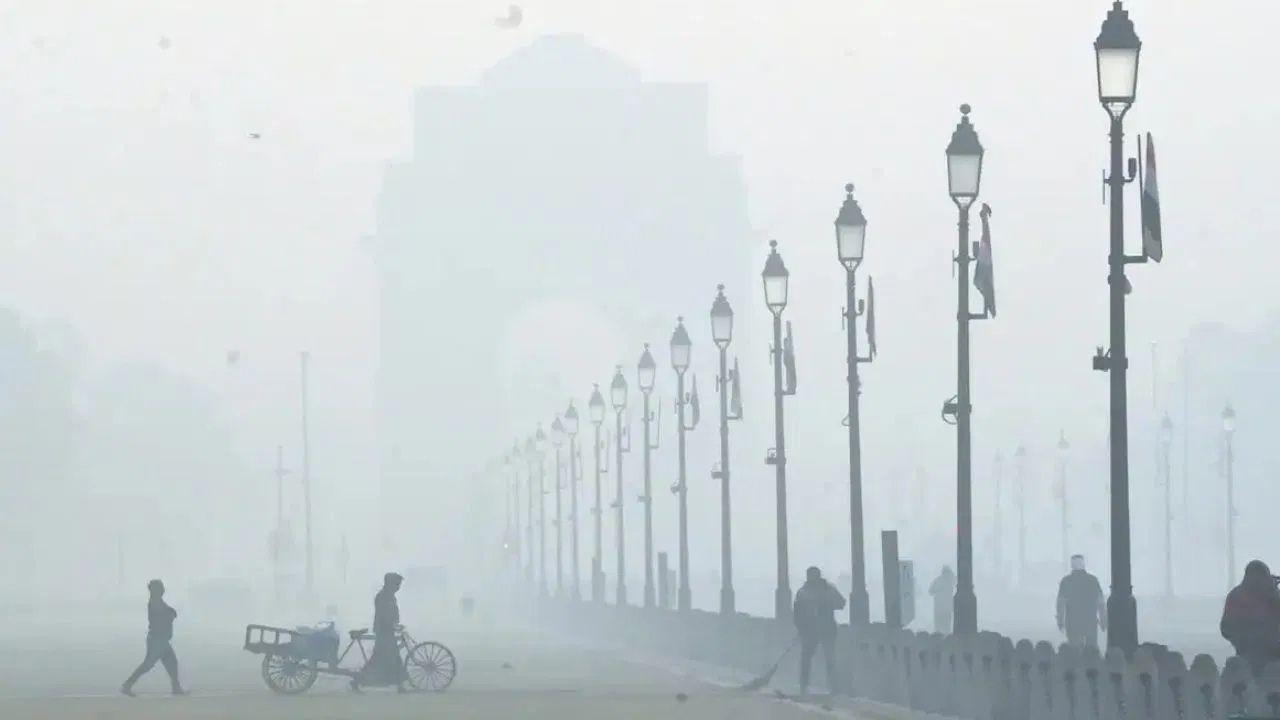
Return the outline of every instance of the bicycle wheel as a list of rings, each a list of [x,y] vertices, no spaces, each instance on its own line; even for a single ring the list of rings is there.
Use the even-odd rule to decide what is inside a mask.
[[[406,657],[404,667],[410,684],[414,689],[439,692],[448,688],[456,675],[457,667],[455,657],[449,649],[440,643],[430,641],[416,644]]]
[[[318,672],[315,662],[303,660],[294,657],[275,655],[265,655],[262,664],[262,676],[266,684],[272,691],[283,694],[296,694],[304,692],[313,686],[318,676]]]

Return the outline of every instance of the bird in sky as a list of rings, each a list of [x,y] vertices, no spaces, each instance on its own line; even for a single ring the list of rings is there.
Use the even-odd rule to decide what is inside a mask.
[[[254,132],[250,132],[248,135],[249,139],[253,140],[257,140],[261,138],[260,133]]]
[[[502,17],[494,19],[494,24],[498,27],[504,29],[514,29],[520,26],[523,18],[523,11],[521,7],[517,5],[511,5],[508,9],[506,17]]]

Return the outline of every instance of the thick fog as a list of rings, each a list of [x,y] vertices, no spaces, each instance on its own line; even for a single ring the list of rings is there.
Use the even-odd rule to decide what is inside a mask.
[[[947,195],[944,151],[965,102],[986,151],[980,200],[990,204],[999,316],[972,326],[974,533],[980,623],[1017,634],[1051,632],[1052,596],[1064,568],[1056,443],[1065,436],[1068,545],[1108,584],[1107,377],[1090,369],[1095,346],[1107,345],[1106,115],[1097,103],[1092,42],[1109,3],[967,2],[529,1],[518,29],[494,25],[506,4],[429,0],[346,3],[9,0],[0,13],[0,342],[0,606],[134,604],[151,576],[186,594],[212,582],[242,584],[260,602],[272,595],[278,445],[283,448],[284,592],[302,594],[304,564],[302,351],[308,353],[307,419],[317,608],[329,597],[366,597],[386,570],[446,567],[450,592],[480,591],[505,570],[506,452],[574,401],[583,418],[582,573],[589,576],[593,502],[588,394],[621,364],[631,388],[631,451],[624,460],[628,563],[635,595],[641,571],[641,430],[635,365],[646,342],[659,362],[654,402],[662,417],[653,464],[655,549],[676,556],[674,381],[667,347],[678,316],[686,318],[701,401],[701,422],[689,436],[690,544],[694,606],[715,609],[719,584],[718,402],[708,312],[720,282],[733,306],[746,419],[732,424],[734,555],[741,611],[769,614],[775,580],[772,379],[761,271],[772,238],[789,267],[798,389],[786,402],[792,585],[815,563],[840,586],[850,566],[843,284],[831,225],[850,181],[870,224],[861,280],[875,277],[879,356],[861,369],[868,578],[878,598],[881,530],[898,529],[903,557],[915,561],[921,618],[928,581],[955,558],[955,433],[938,414],[955,389],[955,208]],[[1261,80],[1280,60],[1270,34],[1280,10],[1245,0],[1205,2],[1127,2],[1144,40],[1138,101],[1127,119],[1129,155],[1139,132],[1153,132],[1159,149],[1166,260],[1129,269],[1130,453],[1135,591],[1141,601],[1164,593],[1164,493],[1157,476],[1159,418],[1171,416],[1175,593],[1196,600],[1201,627],[1172,629],[1212,638],[1220,599],[1249,558],[1266,557],[1277,490],[1270,473],[1280,344],[1271,170],[1279,152],[1272,127],[1280,102]],[[1227,568],[1222,409],[1230,401],[1238,414],[1234,453],[1237,567]],[[613,576],[613,461],[605,482],[604,569]],[[1136,193],[1129,193],[1129,247],[1139,246]],[[527,512],[524,460],[518,466],[520,514]],[[1024,507],[1025,564],[1019,554],[1019,502]]]

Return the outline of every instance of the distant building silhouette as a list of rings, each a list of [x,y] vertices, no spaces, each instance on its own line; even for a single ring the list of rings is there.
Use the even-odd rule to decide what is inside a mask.
[[[679,313],[698,318],[708,312],[716,282],[731,282],[744,306],[757,278],[739,158],[714,154],[708,144],[708,90],[703,84],[646,83],[635,70],[576,35],[552,35],[538,39],[489,68],[475,86],[425,88],[415,97],[412,157],[387,167],[378,201],[376,234],[369,241],[381,288],[381,342],[377,388],[384,525],[392,554],[413,565],[405,543],[424,555],[460,537],[457,518],[465,517],[466,479],[484,459],[473,454],[477,438],[489,438],[493,453],[564,405],[571,395],[582,398],[616,361],[632,366],[644,340],[664,346]]]

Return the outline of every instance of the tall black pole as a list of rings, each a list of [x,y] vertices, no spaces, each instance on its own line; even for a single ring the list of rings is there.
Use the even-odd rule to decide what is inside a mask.
[[[791,611],[791,594],[789,582],[788,531],[787,522],[786,459],[785,445],[783,365],[784,361],[781,312],[773,312],[773,353],[775,417],[775,455],[773,459],[776,480],[777,586],[775,593],[775,617],[780,620],[789,620]]]
[[[958,290],[957,407],[956,415],[957,437],[957,587],[954,602],[954,633],[959,634],[971,634],[977,632],[977,603],[973,582],[971,468],[969,334],[970,313],[968,296],[970,252],[969,243],[969,205],[961,204],[959,210],[957,261],[959,265],[957,286]]]
[[[719,373],[718,377],[720,424],[720,464],[719,477],[721,484],[721,573],[720,612],[724,615],[731,615],[736,612],[735,593],[733,586],[730,465],[729,446],[729,425],[728,400],[731,387],[727,366],[727,348],[722,345],[719,349]]]
[[[622,464],[623,446],[622,407],[616,411],[616,444],[617,449],[616,466],[617,545],[617,574],[615,603],[619,606],[626,605],[625,560],[624,504],[623,487],[623,469]]]
[[[572,573],[571,598],[576,601],[581,599],[579,549],[579,513],[578,506],[579,482],[577,456],[576,432],[570,435],[570,482],[569,486],[571,497],[570,522],[572,529],[571,547],[572,557],[571,563]]]
[[[592,601],[597,602],[603,602],[604,598],[603,573],[602,520],[601,456],[601,430],[602,422],[594,422],[594,488],[595,502],[593,510],[594,520],[594,557],[592,567]]]
[[[1110,330],[1110,356],[1106,367],[1109,372],[1110,390],[1111,558],[1111,594],[1107,602],[1109,625],[1108,646],[1134,651],[1138,642],[1136,604],[1132,590],[1131,567],[1131,533],[1129,519],[1129,481],[1127,407],[1127,367],[1125,313],[1125,296],[1128,283],[1125,274],[1126,257],[1124,246],[1124,186],[1126,182],[1123,158],[1123,119],[1119,114],[1112,114],[1110,126],[1110,174],[1108,178],[1110,209],[1109,298]]]
[[[687,611],[691,609],[691,593],[689,581],[688,534],[687,513],[686,437],[685,414],[684,371],[677,371],[677,425],[678,485],[677,489],[679,536],[679,586],[677,604],[678,610]]]
[[[305,576],[307,597],[311,598],[314,588],[314,573],[312,531],[312,514],[309,448],[309,397],[308,393],[309,359],[309,352],[303,351],[300,355],[302,422],[302,482],[304,494],[305,529]]]
[[[643,394],[643,479],[644,495],[643,499],[644,515],[644,608],[655,608],[655,597],[653,557],[652,526],[651,456],[651,427],[652,417],[650,409],[650,391],[644,389]]]
[[[564,592],[563,577],[563,525],[561,488],[562,484],[562,467],[560,447],[558,445],[555,449],[555,467],[556,471],[555,482],[555,540],[556,562],[556,597],[562,597]]]
[[[849,602],[849,616],[851,624],[867,624],[869,620],[869,597],[866,587],[860,439],[860,412],[859,408],[860,382],[858,370],[859,360],[857,341],[857,309],[855,268],[847,268],[846,297],[849,435],[851,562],[852,585]]]

